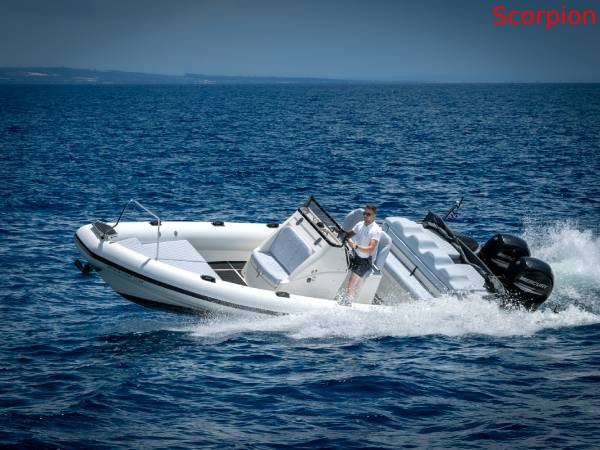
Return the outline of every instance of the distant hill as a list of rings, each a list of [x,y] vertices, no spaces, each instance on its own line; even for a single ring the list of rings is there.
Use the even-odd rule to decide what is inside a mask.
[[[69,84],[88,85],[141,84],[173,84],[184,85],[195,84],[199,85],[220,84],[298,84],[302,83],[315,84],[352,83],[352,81],[336,79],[284,77],[256,77],[234,76],[216,76],[200,74],[168,75],[118,71],[111,71],[65,68],[34,67],[14,68],[5,67],[0,69],[0,84]]]

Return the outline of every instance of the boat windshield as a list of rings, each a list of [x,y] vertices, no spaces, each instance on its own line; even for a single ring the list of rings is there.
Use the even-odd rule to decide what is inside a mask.
[[[304,218],[308,221],[326,242],[335,247],[341,247],[343,244],[341,237],[345,234],[340,226],[322,207],[312,196],[299,207],[299,211]]]

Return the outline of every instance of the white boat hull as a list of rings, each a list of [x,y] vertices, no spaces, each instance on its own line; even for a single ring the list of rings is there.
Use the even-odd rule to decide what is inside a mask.
[[[92,230],[92,225],[87,225],[80,228],[75,235],[75,241],[77,246],[103,279],[115,292],[132,301],[146,305],[168,307],[194,312],[235,313],[248,313],[274,315],[292,314],[343,307],[333,300],[289,294],[289,297],[281,297],[275,292],[240,285],[220,280],[213,282],[204,280],[200,276],[128,250],[115,242],[103,241],[96,236]],[[186,229],[194,228],[195,237],[202,235],[205,242],[220,243],[214,246],[223,249],[223,243],[232,240],[237,231],[248,247],[244,250],[229,250],[228,257],[235,252],[248,253],[257,244],[275,231],[260,224],[228,224],[224,227],[212,227],[211,223],[164,222],[161,228],[162,236],[169,235],[173,230],[178,230],[177,236],[192,238],[191,232],[185,233]],[[155,237],[156,230],[151,228],[145,223],[120,223],[119,234],[122,236],[133,235],[149,240]],[[355,304],[352,308],[369,309],[371,305]]]

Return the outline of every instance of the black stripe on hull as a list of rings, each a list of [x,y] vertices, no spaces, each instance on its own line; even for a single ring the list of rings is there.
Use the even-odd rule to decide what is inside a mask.
[[[185,315],[198,315],[202,316],[209,315],[211,311],[205,310],[201,310],[172,305],[167,304],[146,299],[119,292],[116,292],[121,296],[126,299],[141,306],[152,309],[174,313]]]
[[[252,307],[237,304],[203,295],[175,286],[163,282],[138,273],[119,265],[118,264],[92,252],[81,240],[75,233],[75,238],[77,242],[90,259],[94,259],[119,271],[144,281],[169,290],[205,301],[234,309],[244,310],[245,311],[269,315],[285,315],[285,313],[278,312]]]

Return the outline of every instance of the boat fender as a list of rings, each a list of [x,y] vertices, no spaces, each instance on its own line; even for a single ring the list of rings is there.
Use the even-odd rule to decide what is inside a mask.
[[[74,265],[80,270],[83,275],[87,275],[91,273],[94,269],[93,266],[89,263],[83,263],[78,259],[74,260]]]
[[[206,281],[214,283],[216,282],[216,280],[213,276],[207,275],[202,275],[201,278]]]

